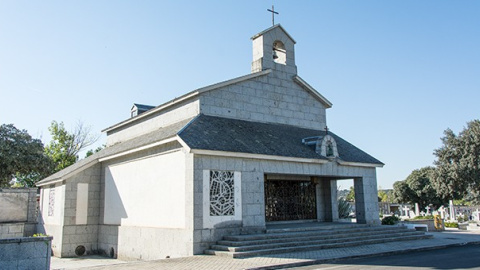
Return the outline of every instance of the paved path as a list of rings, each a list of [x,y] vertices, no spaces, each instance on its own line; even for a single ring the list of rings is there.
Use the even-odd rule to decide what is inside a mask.
[[[129,262],[95,256],[88,256],[80,258],[70,259],[66,259],[52,258],[51,269],[82,269],[88,268],[92,270],[147,269],[183,270],[200,269],[218,270],[229,269],[275,269],[281,266],[298,266],[344,259],[410,252],[417,250],[425,250],[436,249],[467,244],[480,244],[480,231],[459,231],[455,229],[442,232],[432,232],[433,238],[422,240],[394,242],[352,247],[319,250],[315,250],[306,252],[298,252],[239,259],[234,259],[226,257],[202,255],[198,255],[190,257],[166,259],[154,261],[139,261]]]

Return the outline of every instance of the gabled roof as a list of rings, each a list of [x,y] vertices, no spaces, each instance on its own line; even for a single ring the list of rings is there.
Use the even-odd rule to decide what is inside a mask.
[[[305,81],[297,75],[293,77],[294,82],[295,82],[299,85],[304,89],[306,90],[311,94],[318,100],[327,108],[331,108],[333,104],[326,98],[317,91]]]
[[[288,37],[288,38],[292,40],[295,45],[296,43],[296,42],[292,37],[280,24],[277,24],[264,30],[251,37],[252,41],[253,40],[263,35],[268,32],[272,31],[273,29],[278,28],[282,30]]]
[[[178,134],[185,144],[192,149],[198,149],[215,151],[234,152],[261,155],[265,155],[309,159],[319,159],[328,160],[328,158],[317,154],[314,147],[302,143],[302,139],[317,136],[325,136],[327,132],[319,130],[302,128],[288,125],[253,122],[205,115],[201,114],[191,122],[183,129]],[[383,166],[383,163],[346,141],[340,137],[329,131],[328,134],[335,138],[340,160],[339,162],[361,164],[368,164],[376,166]]]
[[[183,121],[164,127],[150,133],[145,134],[124,142],[110,146],[86,158],[81,160],[70,166],[46,178],[36,184],[37,186],[41,186],[67,178],[87,168],[96,164],[102,160],[135,151],[141,150],[145,147],[154,145],[167,139],[176,137],[176,134],[192,119],[188,119]]]
[[[142,111],[147,111],[151,109],[155,108],[155,106],[140,104],[134,103],[132,107],[132,111],[135,107],[139,110]]]
[[[184,101],[199,95],[199,94],[217,89],[223,87],[255,78],[269,74],[272,71],[269,69],[258,72],[249,74],[228,80],[197,89],[187,93],[179,97],[162,104],[156,107],[134,117],[125,120],[121,122],[102,130],[102,132],[108,132],[120,127],[124,126],[130,123],[158,112]]]

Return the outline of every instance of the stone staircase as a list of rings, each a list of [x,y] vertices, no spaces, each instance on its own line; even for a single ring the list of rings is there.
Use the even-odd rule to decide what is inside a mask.
[[[372,226],[359,224],[355,224],[315,225],[319,223],[312,223],[311,225],[305,224],[292,226],[284,225],[269,227],[264,233],[245,235],[238,235],[226,236],[216,244],[211,246],[211,249],[205,251],[206,254],[212,255],[229,256],[235,258],[257,256],[280,253],[296,252],[313,250],[355,246],[389,242],[413,240],[431,238],[434,236],[402,226]]]

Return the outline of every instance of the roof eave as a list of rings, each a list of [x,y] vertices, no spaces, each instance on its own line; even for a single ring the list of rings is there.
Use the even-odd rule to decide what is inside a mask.
[[[271,71],[271,69],[267,69],[258,72],[249,74],[228,80],[197,89],[179,97],[165,103],[145,112],[134,117],[128,119],[102,130],[102,132],[109,132],[116,129],[158,112],[186,100],[196,96],[202,93],[210,91],[233,84],[241,82],[269,74]]]
[[[276,24],[258,33],[251,37],[252,41],[253,40],[261,36],[267,32],[271,31],[273,29],[278,27],[279,28],[292,40],[295,45],[296,43],[296,42],[293,38],[280,24]]]
[[[296,75],[293,78],[293,80],[303,88],[307,90],[311,93],[327,108],[331,108],[333,104],[326,98],[317,91],[304,80],[300,77]]]
[[[60,182],[64,180],[73,176],[83,170],[87,169],[91,167],[99,162],[97,159],[93,159],[93,160],[89,162],[82,165],[68,173],[55,177],[55,175],[48,177],[47,178],[36,183],[36,187],[40,187]]]
[[[340,159],[337,159],[337,163],[344,166],[364,167],[377,167],[381,168],[385,165],[382,163],[368,163],[352,162],[344,161]]]

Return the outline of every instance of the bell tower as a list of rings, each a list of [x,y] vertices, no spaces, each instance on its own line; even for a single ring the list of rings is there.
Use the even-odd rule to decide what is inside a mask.
[[[253,58],[251,71],[253,73],[268,69],[276,70],[287,73],[291,75],[297,75],[297,69],[295,63],[294,46],[296,42],[279,23],[273,26],[255,35],[251,38],[253,42]]]

